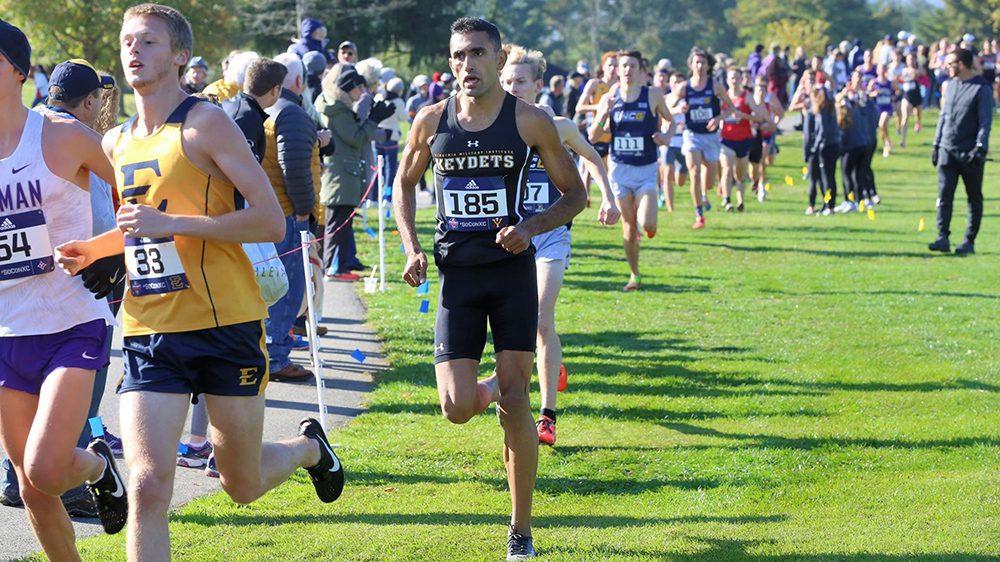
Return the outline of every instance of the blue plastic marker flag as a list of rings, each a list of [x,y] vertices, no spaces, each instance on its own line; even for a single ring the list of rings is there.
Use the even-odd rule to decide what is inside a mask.
[[[356,349],[355,351],[351,353],[351,357],[360,363],[362,363],[366,360],[366,356],[360,349]]]
[[[385,217],[386,219],[390,219],[391,217],[391,207],[387,207],[385,213]]]
[[[99,438],[104,437],[104,429],[102,419],[100,416],[95,416],[88,420],[91,430],[91,438]]]
[[[368,228],[366,231],[368,235],[372,238],[376,238],[377,236],[376,232],[371,228]]]
[[[405,249],[405,245],[403,244],[401,244],[401,251],[405,256],[406,252]]]
[[[429,293],[429,281],[426,281],[417,287],[417,291],[416,291],[418,295],[425,295]]]
[[[186,443],[180,442],[178,448],[178,453],[182,455],[186,454],[188,451],[188,446]]]
[[[423,314],[427,314],[429,311],[429,300],[422,300],[420,305],[419,312]]]

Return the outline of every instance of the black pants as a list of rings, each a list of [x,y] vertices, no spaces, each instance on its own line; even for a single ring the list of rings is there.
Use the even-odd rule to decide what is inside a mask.
[[[866,174],[868,179],[867,186],[869,190],[868,197],[873,197],[877,195],[877,191],[875,183],[875,177],[873,171],[872,165],[877,148],[877,143],[868,147],[868,153],[866,163]]]
[[[351,214],[354,210],[354,206],[346,205],[339,205],[335,206],[327,206],[327,221],[324,235],[330,237],[325,240],[323,252],[324,271],[329,271],[335,255],[337,257],[337,274],[348,272],[351,266],[359,266],[360,263],[356,255],[356,247]],[[340,230],[333,234],[339,227]]]
[[[939,155],[938,166],[939,194],[937,219],[939,236],[946,238],[950,236],[950,225],[953,208],[953,201],[959,177],[961,177],[964,184],[968,200],[968,224],[965,235],[965,241],[974,243],[980,227],[983,211],[983,205],[982,184],[984,172],[984,165],[967,163],[960,160],[956,155],[941,148]]]
[[[859,146],[849,150],[843,155],[842,162],[842,176],[844,184],[844,193],[846,199],[848,193],[853,193],[853,199],[856,203],[862,201],[867,195],[868,191],[868,175],[866,170],[866,166],[870,167],[870,163],[867,146]]]
[[[839,155],[839,145],[825,146],[820,152],[812,154],[809,161],[810,190],[809,194],[810,206],[815,207],[816,196],[818,187],[824,195],[829,191],[830,195],[830,201],[823,205],[832,209],[836,204],[836,162]]]

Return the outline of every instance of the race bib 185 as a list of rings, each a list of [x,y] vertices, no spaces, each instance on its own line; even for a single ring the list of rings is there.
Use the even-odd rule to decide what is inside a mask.
[[[125,259],[128,275],[130,292],[135,296],[167,293],[186,289],[190,287],[172,237],[165,238],[125,238]]]
[[[465,177],[444,177],[442,189],[442,201],[445,223],[449,231],[477,231],[498,230],[507,225],[509,217],[504,177]]]
[[[53,252],[44,215],[41,210],[33,210],[6,216],[0,219],[0,281],[26,277],[48,273],[54,270]]]

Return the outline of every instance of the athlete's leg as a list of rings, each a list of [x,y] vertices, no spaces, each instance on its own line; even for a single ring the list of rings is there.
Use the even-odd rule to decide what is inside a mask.
[[[737,190],[737,197],[738,205],[744,204],[745,184],[749,175],[748,171],[749,163],[748,157],[744,156],[736,159],[734,170],[734,175],[736,180]]]
[[[278,442],[263,443],[263,421],[265,409],[265,397],[263,392],[255,396],[234,396],[204,395],[214,440],[214,452],[222,486],[233,501],[239,504],[247,504],[254,501],[266,492],[287,480],[296,469],[314,466],[320,462],[320,449],[316,440],[302,436]]]
[[[693,151],[683,156],[685,156],[691,177],[691,184],[690,191],[692,198],[693,204],[695,208],[701,207],[705,192],[704,187],[705,169],[703,166],[702,153],[698,151]]]
[[[657,232],[657,227],[658,211],[656,199],[656,192],[652,189],[645,189],[635,195],[637,223],[646,234],[648,238],[653,238]]]
[[[517,533],[530,534],[532,497],[537,476],[538,438],[531,411],[529,396],[530,381],[534,357],[532,352],[506,350],[498,352],[496,356],[499,391],[499,409],[504,429],[504,457],[512,499],[512,509],[511,524]]]
[[[42,492],[33,486],[26,477],[23,469],[25,448],[38,405],[38,396],[12,389],[0,388],[0,444],[12,463],[18,479],[21,497],[25,505],[26,515],[35,535],[50,560],[80,560],[75,546],[75,537],[72,524],[59,497]]]
[[[912,111],[912,106],[906,98],[904,98],[901,103],[901,110],[900,133],[901,137],[900,142],[901,147],[905,148],[906,144],[907,131],[910,115]]]
[[[674,163],[666,166],[661,166],[662,175],[661,182],[667,212],[673,213],[674,207],[675,173],[677,167]]]
[[[637,222],[637,209],[635,196],[630,192],[625,192],[618,200],[618,205],[621,215],[623,234],[623,244],[630,271],[633,277],[639,277],[638,259],[639,255],[639,228]]]
[[[479,383],[478,378],[480,361],[473,359],[463,359],[445,361],[435,364],[435,371],[442,414],[451,422],[457,424],[463,424],[484,411],[495,397],[495,393],[486,391],[494,380],[491,376],[483,383]]]
[[[721,193],[726,210],[731,209],[731,194],[735,173],[736,158],[734,153],[726,147],[723,147],[720,156],[720,161],[722,168],[722,175],[720,183]]]
[[[126,444],[125,457],[128,469],[129,518],[128,516],[126,547],[128,559],[157,562],[170,560],[170,544],[168,526],[168,513],[173,490],[177,444],[182,433],[190,399],[190,394],[131,391],[122,394],[119,402],[123,439]]]
[[[879,129],[879,134],[883,144],[883,156],[888,156],[891,152],[893,147],[888,131],[888,125],[891,115],[886,112],[882,112],[879,117],[879,121],[878,125]]]
[[[541,394],[541,408],[556,411],[558,381],[562,357],[561,343],[555,328],[555,307],[563,279],[566,266],[566,261],[558,260],[556,261],[536,261],[536,274],[538,286],[538,298],[539,302],[537,340],[538,357],[537,361],[538,375]]]

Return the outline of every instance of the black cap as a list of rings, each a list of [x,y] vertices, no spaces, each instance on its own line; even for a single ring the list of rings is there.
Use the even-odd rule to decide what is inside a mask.
[[[346,68],[337,80],[337,85],[342,91],[349,92],[356,87],[365,85],[366,83],[364,78],[353,68]]]
[[[114,80],[111,76],[99,74],[89,62],[83,59],[73,59],[61,63],[55,67],[50,78],[50,86],[58,86],[62,90],[56,99],[62,101],[72,100],[89,94],[98,88],[107,89],[112,89],[115,84]]]
[[[20,29],[5,21],[0,18],[0,53],[20,72],[24,75],[26,79],[30,77],[29,70],[31,66],[30,62],[31,48],[27,38]]]
[[[356,44],[352,41],[346,40],[339,44],[338,50],[350,49],[356,52],[358,51]]]

